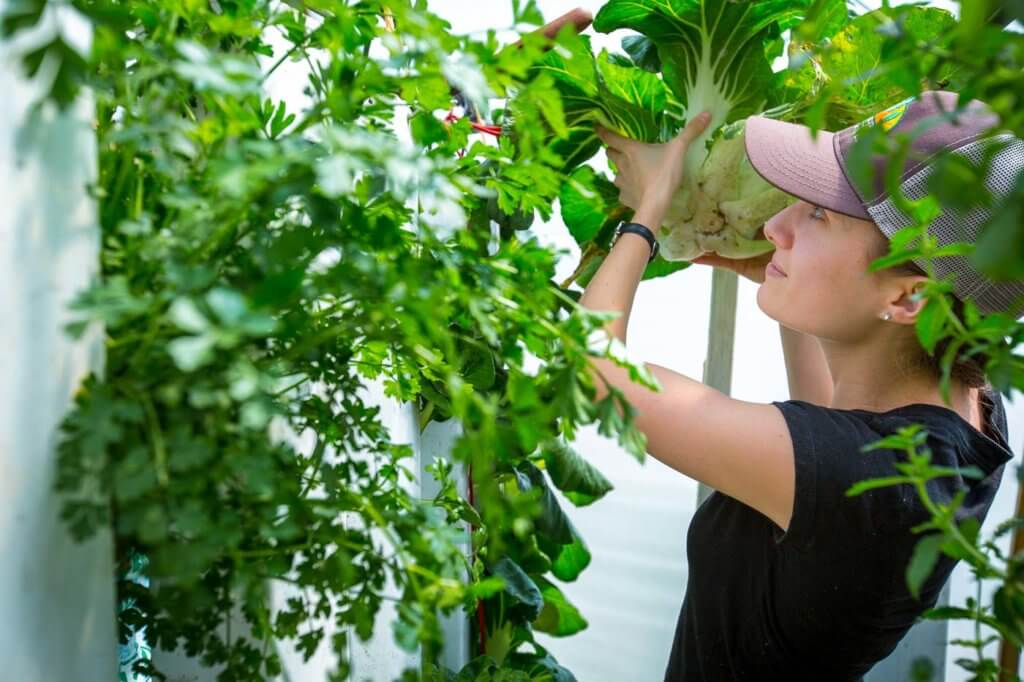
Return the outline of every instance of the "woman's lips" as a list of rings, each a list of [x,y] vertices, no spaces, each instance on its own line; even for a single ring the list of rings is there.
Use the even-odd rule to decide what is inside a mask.
[[[766,267],[765,272],[766,276],[781,277],[787,277],[786,273],[784,272],[773,263],[775,262],[769,262]]]

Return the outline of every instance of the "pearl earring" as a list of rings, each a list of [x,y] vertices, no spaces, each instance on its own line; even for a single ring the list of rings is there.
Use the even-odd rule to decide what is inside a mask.
[[[881,319],[885,321],[889,321],[890,320],[892,316],[890,312],[886,311],[881,315]]]

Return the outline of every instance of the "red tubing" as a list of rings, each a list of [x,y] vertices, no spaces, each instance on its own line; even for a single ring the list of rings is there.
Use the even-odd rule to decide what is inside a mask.
[[[477,615],[480,642],[479,654],[484,654],[486,649],[485,616],[483,601],[478,601]],[[474,490],[472,479],[472,471],[471,464],[467,465],[469,504],[475,508]],[[475,559],[475,548],[473,554]],[[474,526],[470,524],[472,529]],[[471,536],[471,544],[472,542],[472,534]]]

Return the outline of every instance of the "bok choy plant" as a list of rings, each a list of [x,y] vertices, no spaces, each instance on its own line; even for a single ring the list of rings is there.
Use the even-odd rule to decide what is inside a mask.
[[[561,93],[570,134],[555,141],[555,148],[573,147],[573,153],[564,155],[570,177],[561,194],[561,215],[584,252],[574,278],[584,285],[602,260],[615,225],[630,212],[618,203],[617,189],[600,173],[585,164],[601,147],[593,131],[595,123],[643,142],[665,142],[677,133],[690,116],[709,109],[712,121],[688,151],[683,183],[662,226],[657,231],[662,256],[649,266],[645,279],[670,273],[706,251],[737,258],[759,255],[773,248],[759,233],[766,219],[787,206],[795,198],[771,186],[752,169],[744,151],[744,121],[750,115],[761,115],[827,129],[844,128],[901,99],[908,84],[877,68],[888,40],[902,37],[922,41],[934,41],[954,22],[950,13],[921,7],[885,8],[858,16],[850,13],[842,0],[771,0],[751,3],[720,0],[610,0],[595,16],[594,29],[606,33],[625,29],[634,32],[622,40],[623,54],[594,53],[586,36],[561,35],[559,49],[547,53],[534,71],[553,77]],[[916,84],[922,87],[947,87],[955,75],[947,68]],[[782,54],[788,36],[788,68],[773,70],[773,64]]]

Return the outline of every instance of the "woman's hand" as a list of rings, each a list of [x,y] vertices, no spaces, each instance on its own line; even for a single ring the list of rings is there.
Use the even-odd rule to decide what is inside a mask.
[[[620,190],[620,203],[639,212],[643,206],[646,211],[663,214],[683,179],[683,163],[689,145],[706,127],[711,115],[706,111],[692,119],[676,137],[667,143],[657,144],[646,144],[623,137],[600,126],[596,128],[597,135],[607,146],[607,156],[615,165],[617,172],[614,183]]]
[[[692,263],[709,265],[730,270],[756,283],[763,283],[765,279],[765,268],[774,255],[773,251],[761,255],[743,259],[734,259],[721,256],[712,252],[708,252],[693,260]]]

